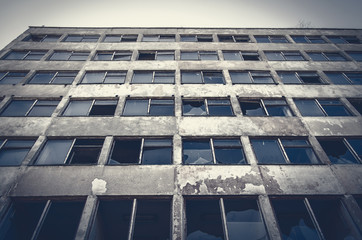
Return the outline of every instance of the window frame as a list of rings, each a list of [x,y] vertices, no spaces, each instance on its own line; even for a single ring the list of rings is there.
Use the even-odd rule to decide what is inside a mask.
[[[293,38],[294,43],[299,44],[325,44],[327,43],[324,38],[320,35],[291,35],[292,40]],[[317,39],[317,38],[323,41],[323,43],[317,43],[313,42],[310,38],[312,38],[313,40],[313,38]],[[299,42],[294,39],[298,37],[303,37],[305,41],[306,42]]]
[[[140,50],[142,51],[138,51],[137,61],[174,61],[175,59],[175,50]],[[139,58],[141,54],[152,54],[154,55],[154,59],[139,59]],[[173,59],[165,59],[167,60],[158,59],[158,56],[161,55],[167,55],[171,56],[171,52],[172,53]]]
[[[355,35],[349,35],[351,36],[343,35],[329,35],[327,36],[326,36],[331,43],[336,44],[360,44],[362,43],[360,39]],[[357,42],[359,43],[354,42],[354,43],[349,42],[348,39],[349,38],[354,38],[359,41]],[[334,40],[332,40],[333,38],[336,39],[338,38],[341,42],[338,42]]]
[[[231,103],[230,98],[226,97],[222,98],[223,97],[203,97],[205,98],[198,97],[194,98],[190,97],[184,97],[186,98],[182,98],[182,116],[189,117],[231,117],[235,117],[236,115]],[[225,100],[229,101],[230,105],[224,104],[211,104],[211,106],[229,106],[231,110],[232,115],[210,115],[209,106],[208,100],[218,100],[222,101]],[[184,110],[184,101],[188,101],[203,102],[203,104],[205,107],[205,114],[203,115],[185,115]]]
[[[265,71],[247,70],[242,71],[236,70],[229,70],[229,74],[233,85],[238,84],[277,84],[277,83],[273,77],[270,71]],[[250,82],[248,83],[242,83],[234,82],[232,79],[232,74],[235,73],[247,73],[250,80]],[[253,74],[264,74],[263,78],[264,77],[269,77],[271,78],[273,82],[271,83],[256,82],[254,78],[257,78],[261,76],[253,76]]]
[[[307,51],[309,52],[306,52],[308,56],[311,60],[311,61],[320,62],[325,62],[323,61],[332,62],[342,62],[351,61],[345,57],[340,51],[333,52],[329,51],[325,52],[311,51]],[[328,58],[328,54],[336,54],[340,56],[340,57],[344,59],[345,60],[331,60],[329,56]],[[325,59],[323,60],[316,60],[311,57],[310,54],[319,54]]]
[[[296,99],[297,100],[301,100],[314,101],[314,102],[318,107],[324,115],[324,117],[348,117],[355,116],[343,102],[341,102],[339,98],[293,98],[294,103]],[[330,116],[324,108],[323,105],[334,106],[343,106],[346,112],[350,114],[348,115],[344,115]],[[318,101],[320,100],[325,101],[331,100],[329,101],[335,101],[337,100],[341,103],[339,104],[322,104]],[[303,117],[321,117],[319,116],[314,116],[306,115],[304,116],[299,108],[297,104],[296,105],[298,110],[302,116]]]
[[[79,98],[75,98],[73,99],[69,99],[68,103],[66,105],[61,113],[60,117],[114,117],[115,115],[116,109],[119,103],[119,99],[117,98],[111,98],[103,99],[98,98],[88,99]],[[113,114],[114,115],[89,115],[93,108],[97,101],[114,101],[118,102],[114,105],[109,104],[109,105],[106,106],[115,106],[115,110]],[[89,108],[87,111],[86,115],[64,115],[71,103],[72,102],[78,102],[87,101],[91,101],[91,103]]]
[[[36,71],[26,82],[26,84],[37,85],[49,85],[53,84],[56,85],[72,85],[79,72],[80,71]],[[48,74],[46,73],[50,73],[54,74],[53,76],[48,83],[31,83],[31,82],[36,75],[39,74]],[[68,75],[74,74],[74,77],[71,83],[54,83],[54,80],[59,76],[57,75],[61,75],[62,74],[70,74]],[[65,76],[68,77],[72,77],[70,76]],[[63,75],[62,77],[64,77]]]
[[[321,76],[319,75],[317,71],[277,71],[277,73],[283,84],[292,85],[298,85],[302,84],[307,85],[321,85],[326,84],[323,80]],[[282,73],[294,73],[295,76],[298,81],[299,79],[299,83],[287,83],[283,82],[282,78],[280,74],[284,74]],[[319,80],[319,82],[317,83],[308,83],[304,82],[302,77],[300,77],[304,75],[302,74],[312,74],[318,76]]]
[[[183,61],[216,61],[220,60],[218,55],[217,51],[207,51],[201,50],[203,51],[181,51],[180,54],[180,60]],[[182,57],[182,53],[190,53],[197,54],[197,59],[183,59]],[[202,60],[203,56],[216,56],[216,59],[203,59]]]
[[[225,61],[262,61],[262,59],[258,51],[238,51],[228,50],[224,50],[222,51],[224,60]],[[225,59],[225,57],[224,53],[232,53],[236,54],[237,53],[240,58],[240,60],[238,58],[237,60],[233,59]],[[259,59],[257,60],[254,59],[250,60],[245,60],[245,56],[255,56]]]
[[[22,39],[22,41],[31,42],[58,42],[61,37],[61,35],[53,34],[29,34],[29,35]],[[55,41],[47,41],[45,40],[49,37],[55,37],[59,38]],[[40,39],[36,41],[32,40],[34,39],[32,38],[36,36],[40,38]]]
[[[100,37],[100,35],[94,34],[95,35],[89,34],[69,34],[61,41],[66,42],[71,42],[76,43],[85,42],[90,43],[92,42],[97,43],[99,41]],[[70,37],[79,37],[79,41],[74,41],[74,40],[72,41],[66,40]],[[95,41],[88,41],[88,39],[94,39],[97,38],[97,40]]]
[[[55,50],[48,58],[47,60],[50,61],[87,61],[90,55],[90,52],[82,51],[69,51]],[[66,59],[50,59],[57,53],[70,53],[69,57]],[[85,56],[87,53],[87,58],[83,60],[72,60],[71,58],[75,56]]]
[[[240,107],[242,111],[243,116],[250,117],[295,117],[295,115],[285,98],[243,98],[238,97],[238,102]],[[261,108],[264,113],[264,115],[244,115],[243,112],[243,108],[241,107],[241,103],[242,101],[247,102],[257,102],[260,104]],[[267,106],[283,106],[287,107],[290,111],[292,115],[293,116],[276,116],[270,115],[268,110]],[[281,100],[285,102],[285,104],[266,104],[265,101],[271,100],[275,100],[279,101]]]
[[[299,50],[295,50],[297,51],[264,51],[264,55],[265,54],[268,61],[306,61],[305,57],[302,54]],[[284,59],[269,59],[267,54],[269,53],[272,53],[277,54],[275,53],[279,54],[280,57]],[[288,57],[289,56],[299,56],[304,59],[302,60],[292,60],[294,59],[289,60]]]
[[[227,42],[242,43],[248,43],[252,42],[249,35],[233,35],[223,34],[219,34],[217,35],[218,41],[218,42],[229,43]],[[226,37],[230,37],[232,41],[220,41],[220,37],[221,35],[221,38]],[[247,39],[247,41],[241,41],[237,40],[238,38],[241,39]]]
[[[290,42],[285,35],[255,35],[254,38],[255,38],[257,43],[276,43],[281,44],[290,43]],[[268,40],[268,42],[261,42],[263,41],[259,42],[258,39],[259,38],[263,38],[261,37],[269,39]],[[274,42],[279,39],[282,39],[286,41],[284,42]]]
[[[324,71],[330,83],[336,85],[361,85],[362,83],[362,81],[361,80],[361,84],[357,84],[352,81],[348,75],[349,74],[360,74],[362,79],[362,72],[354,71]],[[349,84],[337,84],[332,81],[328,74],[341,74],[342,76]]]
[[[103,38],[101,42],[110,43],[128,42],[137,42],[138,36],[138,34],[106,34],[104,38]],[[119,37],[119,41],[106,41],[107,37]],[[134,39],[135,36],[135,41],[123,40],[124,39]]]
[[[151,71],[145,70],[134,70],[133,73],[132,78],[130,84],[171,84],[175,84],[175,70],[155,70]],[[138,74],[147,73],[151,73],[152,75],[151,82],[133,82],[133,80],[138,72]],[[163,74],[161,73],[168,74],[168,77],[171,77],[172,74],[173,79],[172,83],[170,81],[169,83],[155,82],[155,77],[157,77],[157,74]]]
[[[110,70],[111,71],[105,70],[107,71],[86,71],[82,77],[82,78],[79,84],[91,85],[98,84],[120,84],[118,85],[124,84],[127,76],[127,70],[122,70],[118,71]],[[103,73],[102,82],[96,83],[84,83],[83,81],[87,73],[91,73],[89,74],[96,73]],[[105,81],[108,76],[108,74],[116,74],[123,75],[124,73],[124,78],[123,82],[117,83],[105,83]]]
[[[6,137],[2,137],[4,138],[0,138],[0,153],[5,149],[28,149],[28,151],[25,155],[23,159],[21,160],[19,164],[7,164],[3,165],[0,161],[0,167],[5,167],[10,166],[8,167],[16,166],[20,166],[26,158],[36,142],[36,138],[20,137],[15,138],[11,137],[12,138]],[[33,143],[30,147],[24,146],[7,147],[4,145],[6,145],[8,141],[33,141]]]
[[[141,41],[144,42],[175,42],[176,40],[175,34],[144,34]],[[152,37],[156,39],[158,40],[152,41],[148,41],[150,40],[145,41],[145,37],[150,37],[150,38]],[[170,40],[171,39],[173,40]]]
[[[118,51],[114,50],[116,51],[97,51],[95,55],[92,60],[95,61],[131,61],[133,52],[131,51]],[[107,60],[101,59],[97,59],[99,54],[112,54],[111,59]],[[129,58],[130,59],[120,60],[114,60],[114,59],[117,54],[123,54],[123,56],[128,56]]]
[[[47,99],[39,98],[34,99],[24,98],[14,98],[16,99],[12,99],[1,109],[0,110],[0,117],[50,117],[53,115],[61,100],[61,98],[45,98]],[[29,108],[25,113],[23,116],[10,115],[8,116],[2,116],[2,115],[11,104],[12,103],[17,101],[33,101],[33,102]],[[37,115],[33,116],[29,116],[29,115],[35,107],[39,107],[37,106],[55,106],[53,111],[51,115],[50,113],[50,116],[41,116]],[[53,104],[37,105],[39,101],[48,101],[59,102],[55,105]]]
[[[182,34],[180,37],[180,42],[213,42],[213,38],[212,34],[195,34],[197,35]],[[186,37],[190,37],[188,38],[194,37],[194,40],[196,41],[185,41],[182,39]],[[206,40],[208,41],[202,40],[203,39],[211,39],[211,41]]]
[[[338,165],[345,164],[349,165],[350,164],[362,164],[362,155],[359,155],[357,151],[355,149],[350,143],[349,140],[352,139],[360,139],[362,143],[362,138],[358,136],[348,136],[346,137],[318,137],[317,139],[319,142],[324,152],[327,156],[330,163],[334,165]],[[321,140],[328,141],[334,141],[332,140],[339,141],[337,140],[342,141],[342,142],[347,149],[349,151],[356,162],[357,163],[336,163],[332,162],[328,156],[328,154],[325,149],[320,142]]]
[[[0,85],[15,85],[20,83],[23,82],[26,77],[26,75],[30,72],[16,71],[8,71],[4,70],[6,71],[0,71],[0,73],[4,73],[4,75],[2,76],[0,76]],[[3,83],[1,82],[9,76],[7,75],[12,75],[13,74],[24,74],[23,79],[16,83]]]
[[[223,70],[199,70],[201,71],[193,70],[181,70],[181,85],[186,84],[221,84],[225,85],[226,83],[224,75],[222,71]],[[199,82],[187,83],[183,82],[182,78],[182,74],[185,73],[193,73],[200,74],[201,80],[203,82],[197,83]],[[222,83],[206,83],[205,80],[204,73],[217,73],[222,75],[223,81]]]
[[[135,97],[127,97],[124,104],[123,109],[121,116],[128,117],[174,117],[175,115],[175,99],[172,97],[151,97],[147,98]],[[173,105],[173,111],[172,115],[151,115],[150,113],[152,105],[161,105],[159,104],[152,104],[152,100],[163,100],[168,101],[172,100],[173,102],[172,107]],[[143,115],[125,115],[127,100],[133,100],[148,101],[147,108],[147,113]],[[171,104],[160,104],[162,105],[166,105],[171,106]]]
[[[30,61],[41,61],[48,52],[48,50],[13,50],[13,49],[11,50],[0,59],[2,60],[19,61],[25,60]],[[24,56],[21,58],[11,59],[7,59],[7,57],[13,53],[16,52],[20,53],[20,52],[24,53]],[[42,55],[39,59],[26,59],[30,56],[32,56],[35,55],[33,56]]]

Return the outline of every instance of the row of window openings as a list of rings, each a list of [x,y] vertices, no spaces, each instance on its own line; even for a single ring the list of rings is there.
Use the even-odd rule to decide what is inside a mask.
[[[12,50],[1,59],[6,60],[41,60],[48,51],[26,50]],[[298,51],[265,51],[266,60],[273,61],[303,61],[308,60]],[[84,61],[88,59],[90,52],[66,51],[56,51],[46,60],[53,61]],[[93,60],[96,61],[130,61],[132,56],[132,51],[98,51]],[[261,61],[264,60],[260,57],[258,52],[228,51],[223,51],[224,60],[229,61]],[[174,51],[140,51],[138,54],[137,60],[162,60],[160,61],[175,60],[175,56]],[[181,51],[180,60],[219,60],[219,57],[216,51],[189,51],[187,52]],[[338,52],[306,52],[306,53],[312,61],[350,61],[347,57]],[[347,53],[354,61],[362,61],[362,52],[356,51],[348,51]]]
[[[175,112],[174,107],[175,103],[173,98],[151,98],[145,99],[127,98],[124,107],[122,116],[174,116]],[[230,100],[227,98],[194,98],[192,99],[182,99],[182,116],[235,116]],[[1,117],[23,117],[27,116],[42,117],[50,117],[61,100],[40,99],[30,100],[18,100],[14,99],[8,104],[0,114]],[[239,102],[243,116],[295,116],[285,99],[246,99],[240,98]],[[338,99],[293,99],[302,116],[353,116],[352,112]],[[70,100],[64,111],[62,112],[61,116],[114,116],[118,101],[114,99],[106,100],[94,99],[92,100]],[[362,104],[362,99],[349,99],[350,103],[362,114],[361,106]]]
[[[265,222],[265,212],[256,197],[227,197],[209,197],[199,198],[185,197],[184,203],[186,226],[185,231],[187,240],[209,240],[270,239]],[[347,239],[356,240],[362,237],[355,222],[340,197],[270,197],[270,201],[281,239]],[[100,198],[97,203],[97,207],[91,221],[90,228],[87,232],[87,240],[112,239],[171,239],[172,233],[172,199],[166,198],[149,199],[145,198],[114,199]],[[22,200],[14,199],[0,225],[0,239],[53,239],[57,240],[74,239],[80,222],[85,204],[85,200]],[[361,209],[361,197],[355,196],[356,201]]]
[[[321,36],[315,35],[307,36],[309,35],[291,35],[292,40],[296,43],[314,43],[318,44],[331,42],[337,44],[360,44],[361,40],[355,36],[326,36],[327,40]],[[291,43],[284,35],[260,35],[254,37],[257,43]],[[175,35],[169,34],[158,34],[154,35],[143,35],[142,40],[144,42],[175,42],[176,38]],[[139,35],[124,34],[122,35],[106,35],[102,41],[103,42],[136,42]],[[28,35],[21,41],[36,42],[58,42],[62,35]],[[98,42],[100,35],[68,35],[61,41],[66,42]],[[252,42],[249,35],[218,35],[218,42],[237,42],[241,43]],[[200,34],[201,35],[180,35],[180,42],[213,42],[213,36]]]
[[[130,84],[175,84],[175,71],[139,71],[135,70]],[[225,84],[225,80],[222,71],[181,71],[181,83],[186,84]],[[275,81],[269,71],[229,71],[230,77],[233,84],[275,84]],[[83,84],[121,84],[125,83],[127,71],[98,71],[96,72],[86,72],[80,83]],[[27,84],[72,84],[78,72],[63,72],[36,72],[27,82]],[[320,77],[318,73],[314,72],[301,71],[295,72],[284,72],[277,72],[283,84],[323,84],[328,83]],[[362,73],[358,72],[325,72],[329,82],[339,85],[346,85],[350,84],[357,85],[362,85]],[[0,84],[17,84],[23,81],[28,72],[0,72]]]
[[[106,165],[126,165],[133,164],[156,165],[173,164],[173,147],[171,138],[114,138]],[[182,160],[184,165],[208,165],[212,164],[231,165],[248,164],[240,139],[236,138],[184,138],[182,142],[183,154]],[[104,138],[76,138],[72,139],[48,139],[32,163],[34,165],[82,165],[97,164],[104,142]],[[250,138],[251,145],[259,164],[323,164],[316,155],[307,138],[269,137],[271,138]],[[362,139],[354,137],[346,138],[319,138],[319,142],[332,164],[360,164],[362,159]],[[36,140],[22,139],[0,139],[0,166],[16,166],[20,165],[34,144]]]

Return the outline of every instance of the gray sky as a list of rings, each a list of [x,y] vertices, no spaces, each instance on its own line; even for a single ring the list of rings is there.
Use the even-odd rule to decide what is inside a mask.
[[[0,49],[30,26],[62,26],[69,27],[73,26],[96,27],[229,27],[296,27],[300,20],[311,23],[311,27],[350,28],[362,28],[362,0],[117,0],[13,0],[0,0]]]

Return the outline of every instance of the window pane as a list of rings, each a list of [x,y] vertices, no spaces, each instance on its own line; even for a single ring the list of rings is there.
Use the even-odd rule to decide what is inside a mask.
[[[92,103],[92,101],[71,101],[63,114],[63,116],[87,116],[89,110]]]
[[[13,100],[6,108],[1,114],[1,116],[25,116],[25,115],[33,104],[34,102],[34,100]]]
[[[6,55],[4,59],[9,60],[20,60],[24,58],[27,53],[26,51],[12,51],[7,55]]]
[[[260,101],[240,101],[240,104],[243,115],[248,116],[265,116],[266,114],[263,109],[261,104]]]
[[[284,164],[285,162],[284,157],[282,153],[278,143],[277,140],[265,140],[253,139],[255,140],[251,140],[252,146],[254,150],[254,152],[259,163],[266,164]]]
[[[196,42],[196,36],[181,36],[181,41],[184,42]]]
[[[236,139],[213,139],[214,145],[216,147],[239,147],[240,149],[241,145],[240,140]]]
[[[35,164],[38,165],[53,165],[64,164],[66,159],[66,157],[72,144],[73,140],[48,140],[37,159]]]
[[[308,53],[308,54],[313,61],[324,61],[328,60],[321,54],[323,53]]]
[[[283,73],[278,73],[281,79],[284,84],[300,84],[301,82],[298,78],[296,74],[293,72],[285,72]]]
[[[268,60],[273,61],[280,61],[284,60],[284,58],[280,52],[265,52],[265,54]]]
[[[262,220],[261,215],[256,200],[240,199],[224,199],[224,203],[226,219],[226,223],[228,232],[229,240],[235,240],[246,239],[251,240],[268,239],[267,232]]]
[[[305,60],[303,56],[298,53],[290,52],[291,53],[285,52],[284,51],[284,56],[286,60],[291,61],[303,61]]]
[[[80,42],[82,40],[83,36],[77,35],[70,35],[63,41],[68,42]]]
[[[232,81],[232,83],[252,83],[248,72],[230,72],[230,76]]]
[[[51,56],[49,60],[68,60],[71,55],[71,52],[54,52],[52,56]]]
[[[348,52],[349,55],[356,61],[362,61],[362,52]],[[344,57],[343,60],[345,61]],[[340,58],[339,60],[341,60]]]
[[[215,147],[215,154],[216,162],[219,164],[246,164],[246,161],[243,152],[243,150],[239,148],[225,148]]]
[[[352,147],[357,154],[361,157],[362,153],[362,139],[353,139],[350,138],[349,137],[348,142]]]
[[[330,80],[333,84],[351,84],[344,76],[342,73],[326,73],[326,74]]]
[[[286,153],[291,163],[296,164],[318,164],[319,162],[312,148],[295,148],[287,147],[289,148],[285,148]]]
[[[171,211],[171,205],[169,200],[137,200],[137,207],[135,220],[134,233],[134,239],[171,239],[170,233]]]
[[[362,99],[349,99],[349,101],[357,111],[361,114],[362,114]]]
[[[0,76],[0,84],[15,84],[19,83],[23,80],[27,73],[21,72],[9,72],[2,80],[1,77],[1,73]],[[5,76],[5,73],[4,74]]]
[[[213,164],[211,149],[209,140],[184,140],[183,143],[183,160],[184,164]]]
[[[321,81],[319,75],[316,73],[300,72],[299,75],[300,79],[306,84],[317,84],[321,83]]]
[[[67,162],[69,164],[96,164],[98,160],[104,140],[102,139],[77,139],[68,157]]]
[[[91,83],[89,84],[95,83],[93,84],[98,83],[102,83],[103,81],[103,77],[104,79],[105,72],[90,72],[86,73],[82,81],[82,83],[86,84],[87,83]]]
[[[148,165],[152,165],[171,164],[172,162],[172,148],[168,147],[144,147],[143,152],[142,160],[142,164]]]
[[[241,56],[239,52],[223,52],[224,58],[224,60],[236,60],[241,61],[241,59],[242,61]]]
[[[201,72],[182,72],[182,76],[181,77],[182,83],[202,83],[202,81]]]
[[[233,116],[233,112],[231,108],[231,106],[219,105],[209,105],[208,107],[209,111],[209,115],[212,116]]]
[[[35,141],[33,140],[8,140],[5,145],[6,148],[31,148],[33,145]]]
[[[304,36],[291,36],[293,40],[297,43],[308,43],[308,42]]]
[[[218,60],[218,57],[216,53],[208,52],[200,52],[200,60]]]
[[[104,80],[104,83],[107,84],[120,84],[124,83],[126,77],[126,73],[124,72],[108,72]]]
[[[89,54],[87,53],[74,53],[70,56],[69,60],[74,61],[82,61],[87,60]]]
[[[29,83],[34,84],[46,84],[50,83],[51,79],[54,77],[55,73],[36,73],[32,79],[31,79]]]
[[[139,158],[141,146],[141,139],[126,139],[122,140],[115,140],[113,144],[113,147],[108,164],[112,165],[127,164],[138,164],[139,162]]]
[[[114,115],[117,104],[117,101],[109,100],[96,100],[94,105],[92,107],[90,113],[89,111],[89,116],[112,116]]]
[[[294,100],[295,103],[299,110],[303,117],[304,116],[325,116],[324,114],[315,101],[316,100]]]
[[[154,79],[154,83],[174,83],[174,72],[155,72]]]
[[[148,35],[144,35],[142,41],[145,42],[154,42],[158,41],[158,37],[157,35],[155,36]]]
[[[181,52],[181,60],[198,60],[198,53],[196,52]]]
[[[174,53],[158,52],[157,55],[156,60],[164,61],[167,60],[174,60]]]
[[[148,113],[152,116],[173,116],[174,114],[174,105],[172,102],[172,105],[161,104],[153,103],[154,100],[151,100],[150,113]]]
[[[274,209],[279,226],[280,231],[282,239],[305,239],[316,240],[320,239],[316,228],[314,224],[302,199],[296,200],[272,200],[272,205]]]
[[[155,60],[156,54],[155,52],[140,52],[138,58],[138,60]]]
[[[120,42],[121,36],[106,36],[104,40],[104,42]]]
[[[204,83],[209,84],[223,84],[224,82],[224,80],[222,72],[203,72]]]
[[[268,37],[266,36],[255,36],[256,41],[259,43],[269,43],[270,42]]]
[[[50,117],[54,111],[56,107],[57,106],[37,106],[37,105],[32,108],[33,109],[29,112],[28,116],[37,116]]]
[[[72,84],[72,83],[75,78],[77,74],[76,72],[58,72],[58,73],[55,77],[52,82],[52,84]]]
[[[135,72],[132,80],[132,83],[152,83],[152,77],[153,73],[151,72]]]
[[[186,200],[187,236],[187,240],[223,240],[224,236],[222,224],[221,214],[218,200]]]
[[[319,141],[326,154],[328,155],[330,161],[335,164],[348,164],[359,163],[355,158],[348,148],[347,148],[342,139],[329,139],[331,140],[324,139],[319,140]]]
[[[268,105],[270,106],[266,106],[266,108],[268,112],[269,116],[293,116],[293,114],[289,107],[287,106],[272,106]]]
[[[206,110],[205,105],[203,100],[184,100],[183,103],[183,115],[187,116],[188,115],[206,115]]]
[[[40,60],[43,56],[46,53],[42,52],[31,52],[23,59],[26,60]]]
[[[20,165],[26,156],[30,149],[13,149],[9,148],[7,149],[1,149],[0,154],[0,166],[9,166],[14,165],[12,166]]]
[[[362,83],[362,73],[358,72],[360,73],[345,73],[346,75],[352,83],[352,84],[356,84],[361,85]]]
[[[127,101],[126,99],[125,109],[124,107],[123,115],[133,116],[137,116],[148,115],[148,106],[149,100],[143,100],[139,99],[135,100],[128,99]]]
[[[94,59],[94,60],[103,61],[108,61],[112,60],[113,56],[113,53],[97,53]]]
[[[346,60],[343,56],[338,53],[325,53],[325,54],[330,61],[346,61]],[[362,61],[362,58],[361,59]]]

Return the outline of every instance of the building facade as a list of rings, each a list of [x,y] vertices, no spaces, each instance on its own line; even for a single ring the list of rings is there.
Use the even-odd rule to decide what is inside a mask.
[[[79,28],[31,27],[0,51],[0,239],[170,239],[207,240],[226,239],[362,239],[362,44],[362,29],[236,29],[182,28]]]

